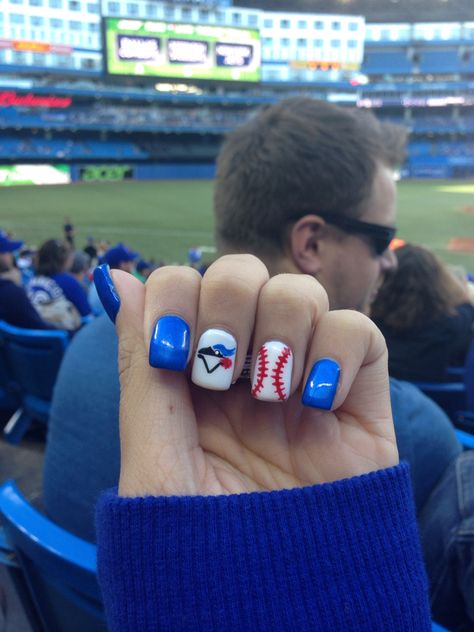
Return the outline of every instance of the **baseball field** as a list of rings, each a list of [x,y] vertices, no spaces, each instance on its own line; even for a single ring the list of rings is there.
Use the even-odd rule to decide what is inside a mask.
[[[51,237],[61,237],[64,218],[69,217],[75,225],[77,247],[83,247],[88,236],[115,242],[122,241],[145,257],[168,262],[185,262],[189,247],[205,246],[205,261],[213,258],[212,181],[158,181],[150,182],[95,183],[52,186],[28,186],[8,187],[0,190],[0,228],[10,230],[30,244],[37,245]],[[447,262],[461,265],[474,274],[474,183],[466,181],[402,181],[399,185],[398,237],[430,246]]]

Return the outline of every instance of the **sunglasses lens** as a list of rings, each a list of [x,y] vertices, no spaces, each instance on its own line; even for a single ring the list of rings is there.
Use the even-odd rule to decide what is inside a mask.
[[[377,255],[380,256],[386,252],[390,245],[392,238],[384,237],[377,237],[373,236],[372,241],[374,250]]]

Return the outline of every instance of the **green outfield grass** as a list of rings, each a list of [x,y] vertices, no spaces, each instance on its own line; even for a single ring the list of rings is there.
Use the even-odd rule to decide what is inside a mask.
[[[213,247],[212,181],[160,181],[158,182],[106,183],[34,187],[8,187],[0,190],[0,227],[12,230],[21,238],[32,244],[40,244],[44,239],[62,236],[62,226],[65,216],[71,217],[76,227],[76,244],[82,248],[88,235],[113,241],[123,241],[132,248],[140,251],[143,256],[171,262],[185,262],[188,249],[193,246]],[[404,181],[399,184],[399,237],[433,247],[445,261],[463,265],[474,273],[474,253],[448,251],[448,240],[453,237],[474,237],[474,213],[465,212],[466,207],[474,207],[474,184],[463,181]]]

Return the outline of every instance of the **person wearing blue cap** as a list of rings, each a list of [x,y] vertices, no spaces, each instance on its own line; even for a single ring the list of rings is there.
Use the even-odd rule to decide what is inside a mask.
[[[133,251],[121,242],[108,249],[100,260],[100,263],[106,263],[112,269],[117,269],[132,273],[134,268],[134,261],[139,257],[139,253]],[[98,316],[104,313],[104,309],[98,295],[94,284],[92,284],[89,291],[88,300],[94,315]]]
[[[153,266],[152,262],[141,259],[136,263],[135,269],[133,273],[135,277],[139,279],[143,283],[145,283],[147,279],[153,270]]]
[[[122,243],[118,243],[118,244],[109,249],[105,254],[102,262],[108,264],[111,269],[119,269],[131,273],[133,270],[133,262],[139,257],[139,253],[132,251]]]
[[[47,329],[54,328],[42,319],[29,300],[24,289],[20,284],[20,277],[14,265],[14,252],[20,249],[24,241],[12,240],[5,231],[0,230],[0,319],[12,325],[23,328],[34,329]]]

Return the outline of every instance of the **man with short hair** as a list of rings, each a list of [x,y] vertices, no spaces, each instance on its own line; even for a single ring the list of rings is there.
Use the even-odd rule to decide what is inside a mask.
[[[403,129],[380,123],[369,114],[306,98],[292,98],[268,107],[250,121],[230,134],[223,145],[218,159],[214,203],[219,254],[251,252],[262,259],[272,274],[301,272],[316,277],[328,293],[331,308],[367,311],[385,274],[396,264],[388,246],[395,232],[395,187],[392,168],[401,161],[406,135]],[[119,472],[117,344],[114,328],[108,320],[102,317],[79,333],[69,348],[58,380],[51,418],[45,469],[45,507],[50,516],[65,527],[89,539],[94,539],[93,506],[101,490],[116,485]],[[438,407],[411,385],[393,381],[391,387],[392,405],[400,458],[410,461],[417,509],[421,511],[430,494],[448,466],[461,451],[450,422]],[[89,379],[95,374],[100,376],[100,380]]]
[[[25,290],[21,285],[21,272],[15,268],[14,261],[14,252],[20,249],[23,244],[23,241],[12,240],[5,231],[0,230],[0,319],[10,324],[21,328],[36,329],[50,329],[55,327],[46,323],[37,312],[29,300]]]
[[[325,102],[298,97],[285,100],[267,109],[231,134],[223,145],[218,158],[214,201],[218,249],[221,253],[251,252],[263,260],[273,275],[282,272],[302,272],[316,277],[328,293],[331,309],[348,308],[366,312],[375,296],[383,275],[397,263],[388,246],[395,233],[396,193],[393,175],[394,167],[403,161],[406,132],[404,128],[379,123],[372,115],[361,111],[344,109]]]

